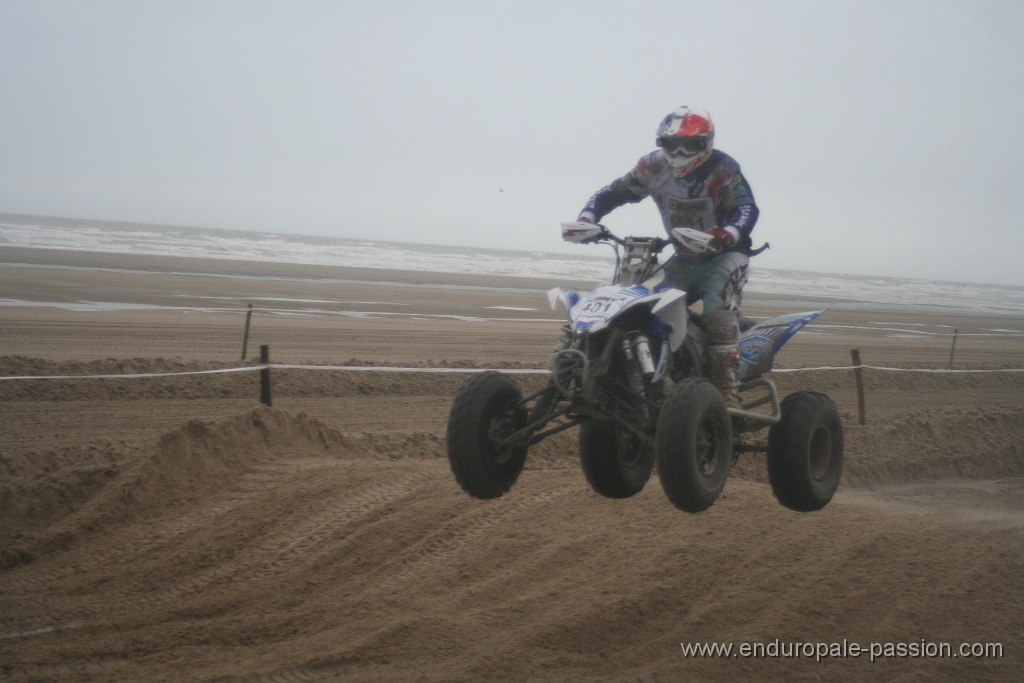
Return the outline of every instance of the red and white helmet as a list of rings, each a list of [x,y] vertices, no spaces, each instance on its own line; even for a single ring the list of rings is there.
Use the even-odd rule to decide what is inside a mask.
[[[665,159],[677,176],[682,177],[687,175],[698,167],[710,157],[713,150],[714,134],[714,125],[707,111],[682,106],[665,117],[658,127],[656,141],[658,146],[662,149]]]

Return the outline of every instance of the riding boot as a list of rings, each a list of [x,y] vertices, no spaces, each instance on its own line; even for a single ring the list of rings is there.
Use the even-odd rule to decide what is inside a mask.
[[[736,381],[735,377],[739,364],[739,344],[730,344],[726,345],[708,345],[710,378],[711,382],[720,390],[728,407],[741,408],[742,404],[736,388]]]

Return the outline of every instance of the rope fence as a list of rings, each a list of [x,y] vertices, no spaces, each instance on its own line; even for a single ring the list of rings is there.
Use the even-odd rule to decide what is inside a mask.
[[[125,379],[162,378],[248,372],[261,372],[260,402],[268,406],[272,406],[271,370],[288,370],[435,374],[465,374],[493,370],[511,374],[525,375],[550,374],[550,370],[537,368],[402,367],[394,366],[314,365],[269,363],[269,346],[261,344],[259,364],[249,366],[193,371],[83,375],[36,375],[0,376],[0,381],[39,380]],[[936,374],[1023,373],[1024,368],[978,369],[902,368],[861,364],[859,350],[852,348],[851,353],[853,364],[845,366],[827,366],[772,369],[772,373],[854,371],[857,394],[859,424],[866,424],[865,394],[863,371],[932,373]]]
[[[1024,368],[986,369],[943,369],[921,368],[902,368],[860,364],[845,366],[826,366],[802,368],[779,368],[773,369],[769,372],[776,373],[803,372],[815,371],[848,370],[866,369],[893,372],[911,372],[944,374],[969,373],[1017,373],[1024,372]]]
[[[82,375],[38,375],[0,376],[0,381],[23,380],[127,379],[177,377],[182,376],[261,371],[265,369],[405,373],[444,374],[467,374],[493,370],[509,374],[551,374],[548,369],[514,368],[479,368],[368,366],[326,365],[305,365],[268,363],[249,366],[195,371]],[[773,368],[770,373],[784,373],[830,371],[841,371],[862,369],[893,372],[907,372],[949,374],[990,373],[1023,373],[1024,368],[984,369],[958,369],[902,368],[861,364],[844,366],[824,366],[800,368]]]

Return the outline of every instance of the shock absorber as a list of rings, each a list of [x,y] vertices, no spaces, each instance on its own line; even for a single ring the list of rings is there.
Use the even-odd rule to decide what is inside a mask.
[[[631,360],[635,359],[645,379],[649,380],[655,373],[655,366],[650,350],[649,342],[646,336],[638,332],[634,332],[629,334],[623,342],[623,347],[626,357]]]

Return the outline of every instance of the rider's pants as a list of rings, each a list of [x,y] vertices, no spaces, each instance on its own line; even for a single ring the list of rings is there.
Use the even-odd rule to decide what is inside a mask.
[[[747,281],[749,258],[746,254],[735,252],[727,252],[707,260],[692,262],[683,261],[679,256],[673,256],[666,264],[665,268],[675,287],[687,291],[687,302],[703,301],[704,314],[716,309],[738,311],[742,300],[742,290]]]
[[[736,373],[739,362],[739,334],[738,319],[743,287],[747,280],[749,257],[742,253],[728,252],[705,261],[687,262],[675,255],[666,264],[667,275],[672,279],[674,286],[687,292],[687,302],[692,303],[700,299],[703,303],[702,319],[708,346],[708,363],[709,379],[719,388],[728,405],[739,408],[742,404],[736,391]]]

